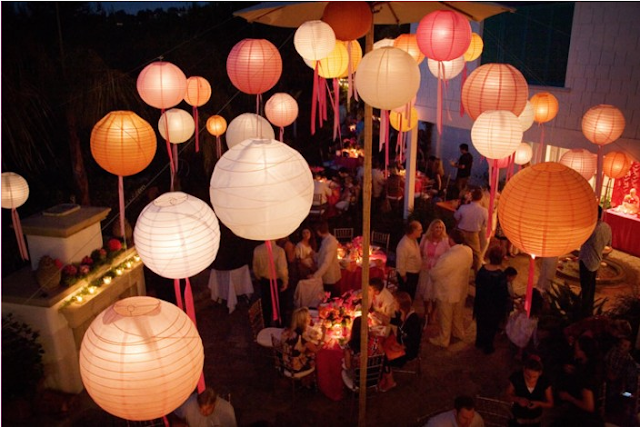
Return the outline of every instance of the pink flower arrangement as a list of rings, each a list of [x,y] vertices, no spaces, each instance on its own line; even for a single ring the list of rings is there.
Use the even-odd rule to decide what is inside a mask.
[[[93,260],[91,257],[87,256],[86,256],[82,259],[81,264],[92,265],[94,261]]]
[[[78,273],[82,276],[89,274],[90,270],[90,266],[85,264],[83,264],[79,267]]]
[[[76,276],[78,273],[78,268],[75,266],[71,264],[64,266],[62,273],[67,276]]]

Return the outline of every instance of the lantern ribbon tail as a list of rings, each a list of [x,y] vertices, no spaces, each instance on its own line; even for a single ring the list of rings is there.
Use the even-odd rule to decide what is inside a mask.
[[[319,95],[320,103],[319,107],[320,111],[320,127],[323,127],[326,120],[328,120],[327,105],[327,99],[328,85],[326,81],[323,77],[319,77],[319,83],[320,93]]]
[[[170,424],[166,415],[164,416],[163,417],[163,422],[165,427],[170,427]]]
[[[216,139],[216,152],[218,160],[221,157],[222,153],[221,154],[222,149],[221,144],[221,140],[220,136],[217,136]]]
[[[462,72],[461,82],[460,109],[460,117],[464,117],[464,106],[462,100],[462,89],[466,80],[467,76],[467,62],[465,61]]]
[[[189,278],[185,278],[186,285],[185,288],[185,294],[184,296],[186,312],[189,317],[193,322],[196,327],[197,325],[196,316],[194,302],[191,285],[190,284]]]
[[[530,313],[531,309],[532,301],[533,281],[535,269],[535,255],[532,254],[530,259],[528,276],[528,280],[525,301],[525,308],[527,313],[527,317],[530,317]]]
[[[443,65],[441,61],[439,61],[438,70],[438,74],[437,97],[437,129],[439,134],[442,134],[442,87],[443,83],[442,81]]]
[[[488,215],[488,222],[487,226],[486,235],[487,239],[489,239],[491,235],[493,224],[493,214],[495,198],[496,190],[496,186],[498,181],[497,177],[499,176],[498,160],[494,159],[493,158],[490,173],[490,199]]]
[[[318,63],[316,60],[316,64],[314,68],[313,85],[312,94],[311,117],[311,135],[315,135],[315,128],[316,110],[317,106],[316,105],[318,101]]]
[[[279,292],[277,283],[276,272],[273,256],[271,241],[267,240],[265,243],[268,251],[269,258],[270,280],[270,285],[272,301],[272,307],[273,315],[272,319],[276,322],[279,322],[280,318],[279,296]]]
[[[170,167],[171,171],[171,191],[173,191],[173,175],[175,174],[173,158],[171,148],[169,132],[169,127],[168,120],[166,117],[165,120],[165,132],[167,136],[166,141],[166,146],[168,154]],[[164,114],[165,110],[163,108],[161,111],[161,115]]]
[[[339,136],[341,137],[340,132],[340,125],[339,102],[339,84],[338,79],[334,78],[333,81],[333,104],[334,120],[333,139],[335,142],[336,137]]]
[[[181,289],[180,284],[180,280],[178,279],[174,279],[174,290],[176,299],[176,303],[179,308],[184,311],[184,305],[183,303]]]
[[[23,261],[29,260],[29,257],[24,236],[21,225],[20,219],[16,209],[14,207],[11,211],[13,225],[20,254]]]
[[[199,127],[198,122],[199,124],[198,109],[194,105],[193,110],[194,119],[195,127],[195,152],[198,153],[199,151]]]
[[[123,244],[124,249],[128,248],[127,247],[127,241],[125,231],[126,230],[125,225],[125,212],[124,193],[123,180],[123,176],[119,175],[118,178],[118,188],[119,200],[120,222],[120,228]]]
[[[279,138],[280,142],[285,142],[283,141],[284,131],[284,127],[280,126],[279,134]]]
[[[177,174],[178,171],[178,165],[179,161],[178,156],[178,148],[177,144],[173,144],[173,156],[175,164],[175,168],[174,169]]]
[[[348,56],[347,75],[348,84],[347,105],[347,111],[350,111],[350,100],[353,95],[353,79],[352,75],[353,71],[353,66],[351,52],[351,45],[352,41],[349,41],[346,43],[347,47]]]

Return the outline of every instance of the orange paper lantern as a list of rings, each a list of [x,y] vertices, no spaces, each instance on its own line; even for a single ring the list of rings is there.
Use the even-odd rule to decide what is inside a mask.
[[[551,257],[564,255],[578,248],[592,234],[597,218],[597,204],[592,188],[580,174],[571,168],[555,162],[547,162],[530,166],[515,174],[506,185],[501,195],[498,207],[498,217],[501,226],[509,241],[524,252],[538,257]]]
[[[192,76],[187,79],[187,87],[185,97],[184,99],[186,103],[192,106],[197,107],[204,105],[210,99],[212,91],[210,84],[205,78],[198,76]]]
[[[281,76],[282,72],[282,61],[281,56],[277,48],[270,41],[263,39],[244,39],[234,46],[228,56],[226,66],[228,75],[233,85],[242,92],[249,94],[261,94],[269,90],[277,83]]]
[[[420,49],[425,56],[436,61],[448,61],[463,56],[469,47],[471,40],[471,27],[467,18],[458,12],[446,10],[438,10],[428,14],[421,19],[416,30],[417,42]]]
[[[343,41],[336,40],[334,48],[327,56],[319,60],[320,61],[310,61],[311,68],[315,68],[317,62],[318,68],[318,75],[326,79],[338,78],[342,75],[348,72],[349,56],[346,46]]]
[[[101,167],[111,173],[120,176],[129,176],[140,172],[146,168],[154,158],[157,146],[156,135],[151,125],[132,111],[114,111],[109,113],[96,124],[91,132],[90,145],[92,156]]]
[[[183,72],[178,67],[171,63],[163,61],[157,61],[146,66],[139,75],[137,81],[137,89],[139,94],[145,103],[159,109],[166,109],[177,105],[184,99],[187,86],[187,79]]]
[[[218,115],[214,115],[209,118],[206,123],[206,127],[209,133],[214,136],[218,137],[224,134],[227,128],[227,123],[223,116]]]
[[[582,122],[582,131],[586,138],[593,143],[599,145],[604,145],[612,143],[622,135],[625,127],[625,119],[621,111],[617,108],[611,105],[602,104],[593,107],[588,110],[583,117]]]
[[[541,92],[532,96],[530,102],[534,112],[534,121],[538,123],[544,123],[548,122],[556,117],[559,108],[558,101],[555,96],[548,92]]]
[[[333,30],[337,39],[342,40],[355,40],[360,38],[367,34],[371,28],[373,19],[373,15],[370,7],[367,2],[355,1],[335,1],[333,2],[328,2],[323,13],[322,20],[329,25]]]
[[[402,50],[406,52],[419,64],[423,61],[425,57],[423,53],[421,52],[416,39],[416,34],[402,34],[394,40],[393,46]]]
[[[462,103],[469,116],[475,121],[482,112],[490,110],[505,110],[510,111],[518,117],[525,108],[528,97],[528,85],[523,75],[513,66],[506,64],[485,64],[474,70],[464,83],[462,90]]]
[[[563,154],[563,155],[558,162],[575,170],[587,180],[590,180],[596,172],[597,166],[597,156],[585,149],[572,149]]]
[[[614,179],[622,178],[627,175],[632,165],[632,160],[626,153],[619,151],[613,151],[605,154],[603,161],[603,173],[608,177]]]
[[[484,45],[482,38],[476,33],[471,33],[471,39],[470,44],[467,50],[464,54],[464,59],[467,63],[475,60],[480,57],[482,53]]]

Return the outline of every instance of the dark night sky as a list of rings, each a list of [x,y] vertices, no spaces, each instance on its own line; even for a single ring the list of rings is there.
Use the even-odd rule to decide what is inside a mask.
[[[173,7],[179,8],[180,7],[186,7],[190,5],[190,3],[210,3],[208,2],[191,2],[169,1],[156,1],[144,2],[146,1],[134,2],[108,1],[104,2],[92,2],[95,3],[100,3],[105,11],[108,12],[122,10],[131,14],[135,14],[142,10],[154,10],[158,8],[163,8],[167,9]]]

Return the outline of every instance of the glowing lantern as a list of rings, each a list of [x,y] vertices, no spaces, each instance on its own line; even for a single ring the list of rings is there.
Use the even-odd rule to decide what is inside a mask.
[[[535,116],[535,113],[530,101],[527,99],[526,105],[524,109],[518,118],[521,123],[523,130],[523,132],[529,129],[533,124]]]
[[[501,195],[498,207],[498,216],[501,227],[509,241],[525,253],[531,254],[526,302],[527,310],[530,310],[535,265],[534,258],[560,256],[575,250],[591,235],[597,220],[597,203],[589,183],[576,171],[558,163],[547,162],[530,166],[515,174],[506,185]]]
[[[208,81],[202,77],[198,76],[194,76],[187,79],[187,88],[185,96],[185,102],[193,107],[193,118],[197,128],[199,128],[199,124],[198,107],[203,105],[208,102],[211,96],[211,87]],[[196,148],[196,152],[199,152],[199,132],[195,132]]]
[[[534,121],[538,123],[545,123],[556,117],[558,110],[558,100],[550,92],[540,92],[531,97],[530,103],[534,111]]]
[[[394,40],[393,47],[398,48],[406,52],[419,64],[423,61],[425,57],[418,46],[416,34],[402,34]]]
[[[29,259],[28,253],[22,230],[17,208],[23,205],[27,200],[29,196],[29,187],[27,181],[21,176],[12,172],[5,172],[1,174],[1,208],[10,209],[12,214],[12,221],[21,257],[25,261]]]
[[[243,141],[249,139],[275,139],[275,134],[273,129],[268,120],[263,117],[256,114],[248,113],[244,113],[233,119],[228,125],[226,139],[227,145],[229,149]]]
[[[568,151],[560,158],[559,163],[571,168],[576,171],[587,180],[590,180],[596,172],[597,166],[597,156],[587,150],[581,149],[572,149]]]
[[[218,115],[214,115],[209,118],[206,123],[206,127],[209,133],[216,136],[216,148],[217,158],[220,158],[222,154],[221,136],[227,129],[227,122],[222,116]]]
[[[531,161],[533,153],[532,149],[530,144],[526,142],[521,142],[515,152],[514,163],[518,165],[523,165]]]
[[[428,14],[421,19],[416,30],[417,42],[420,49],[425,56],[437,61],[448,61],[463,56],[469,47],[471,40],[471,28],[468,19],[458,12],[445,10],[438,10]]]
[[[404,112],[400,112],[392,111],[389,116],[389,121],[392,127],[397,130],[401,132],[405,132],[409,131],[413,129],[417,126],[418,122],[418,115],[417,110],[412,106],[409,115],[405,114]]]
[[[362,59],[363,55],[362,48],[358,42],[354,41],[343,41],[337,40],[336,42],[344,43],[347,48],[349,55],[349,65],[347,70],[339,78],[345,78],[349,76],[349,73],[352,74],[356,71]]]
[[[320,20],[312,20],[304,23],[297,29],[294,35],[294,47],[301,57],[310,60],[320,60],[329,55],[334,48],[336,41],[336,37],[334,32],[330,25]]]
[[[625,126],[625,119],[620,110],[613,106],[601,104],[593,107],[588,110],[583,117],[582,122],[582,132],[588,140],[597,145],[606,145],[611,143],[618,139],[623,133]]]
[[[157,61],[146,66],[139,75],[137,81],[137,90],[144,102],[153,107],[160,109],[165,109],[170,108],[178,104],[184,99],[187,86],[187,79],[183,72],[178,67],[171,63],[162,61]]]
[[[479,116],[474,123],[471,130],[471,138],[474,146],[479,153],[490,159],[500,159],[511,155],[518,147],[522,141],[523,133],[520,123],[515,115],[508,111],[503,111],[496,110],[492,111],[486,111]]]
[[[345,43],[337,40],[334,49],[325,57],[317,61],[312,61],[312,68],[315,68],[316,62],[318,66],[318,72],[319,76],[327,79],[340,77],[343,74],[347,72],[349,59],[349,55],[346,48]]]
[[[195,125],[193,117],[187,112],[181,109],[173,108],[164,112],[161,116],[158,123],[158,130],[162,137],[174,144],[178,144],[186,142],[193,136],[195,129]]]
[[[514,115],[519,116],[525,108],[528,97],[528,85],[523,75],[515,68],[507,64],[485,64],[474,70],[464,83],[462,90],[462,103],[468,115],[475,121],[482,112],[490,110],[504,110],[511,111]]]
[[[104,411],[121,418],[134,421],[143,421],[164,417],[183,403],[193,391],[200,377],[204,362],[204,352],[202,342],[194,323],[175,305],[152,297],[138,296],[119,300],[97,316],[84,335],[79,354],[79,362],[82,381],[89,395]]]
[[[354,1],[335,1],[333,2],[328,2],[323,12],[322,21],[330,25],[334,32],[337,39],[342,40],[355,40],[364,36],[371,28],[373,16],[370,6],[366,2]]]
[[[379,49],[385,47],[394,47],[394,45],[395,39],[389,38],[384,38],[374,43],[373,48],[373,50]]]
[[[434,76],[439,78],[445,81],[449,80],[455,77],[460,74],[464,67],[465,62],[463,56],[450,61],[436,61],[428,58],[428,67],[430,71]]]
[[[484,45],[482,38],[476,33],[472,33],[470,42],[469,46],[467,50],[464,54],[464,59],[467,63],[475,60],[480,57],[482,53]]]
[[[279,51],[272,43],[264,39],[244,39],[234,46],[228,56],[226,65],[227,73],[233,85],[242,92],[249,94],[261,94],[271,89],[279,81],[282,71],[282,60]]]
[[[499,169],[507,168],[509,165],[511,161],[511,156],[508,156],[501,159],[498,159],[496,163],[496,167],[501,168]]]
[[[363,58],[359,66],[355,79],[359,94],[364,101],[373,107],[385,110],[391,110],[406,104],[416,95],[420,84],[420,72],[417,64],[409,54],[397,48],[381,48],[367,53]]]
[[[284,140],[283,139],[284,126],[288,126],[294,122],[298,115],[298,105],[295,99],[287,93],[276,93],[269,99],[265,105],[265,114],[267,118],[274,126],[278,126],[280,129],[280,141]]]
[[[603,161],[603,172],[608,178],[615,179],[622,178],[627,175],[632,165],[632,160],[624,152],[618,151],[613,151],[605,154]]]
[[[211,202],[219,219],[238,236],[252,240],[271,240],[290,235],[308,215],[312,203],[314,186],[311,172],[307,163],[299,152],[280,142],[272,139],[250,139],[230,148],[217,163],[210,182],[210,192]]]

